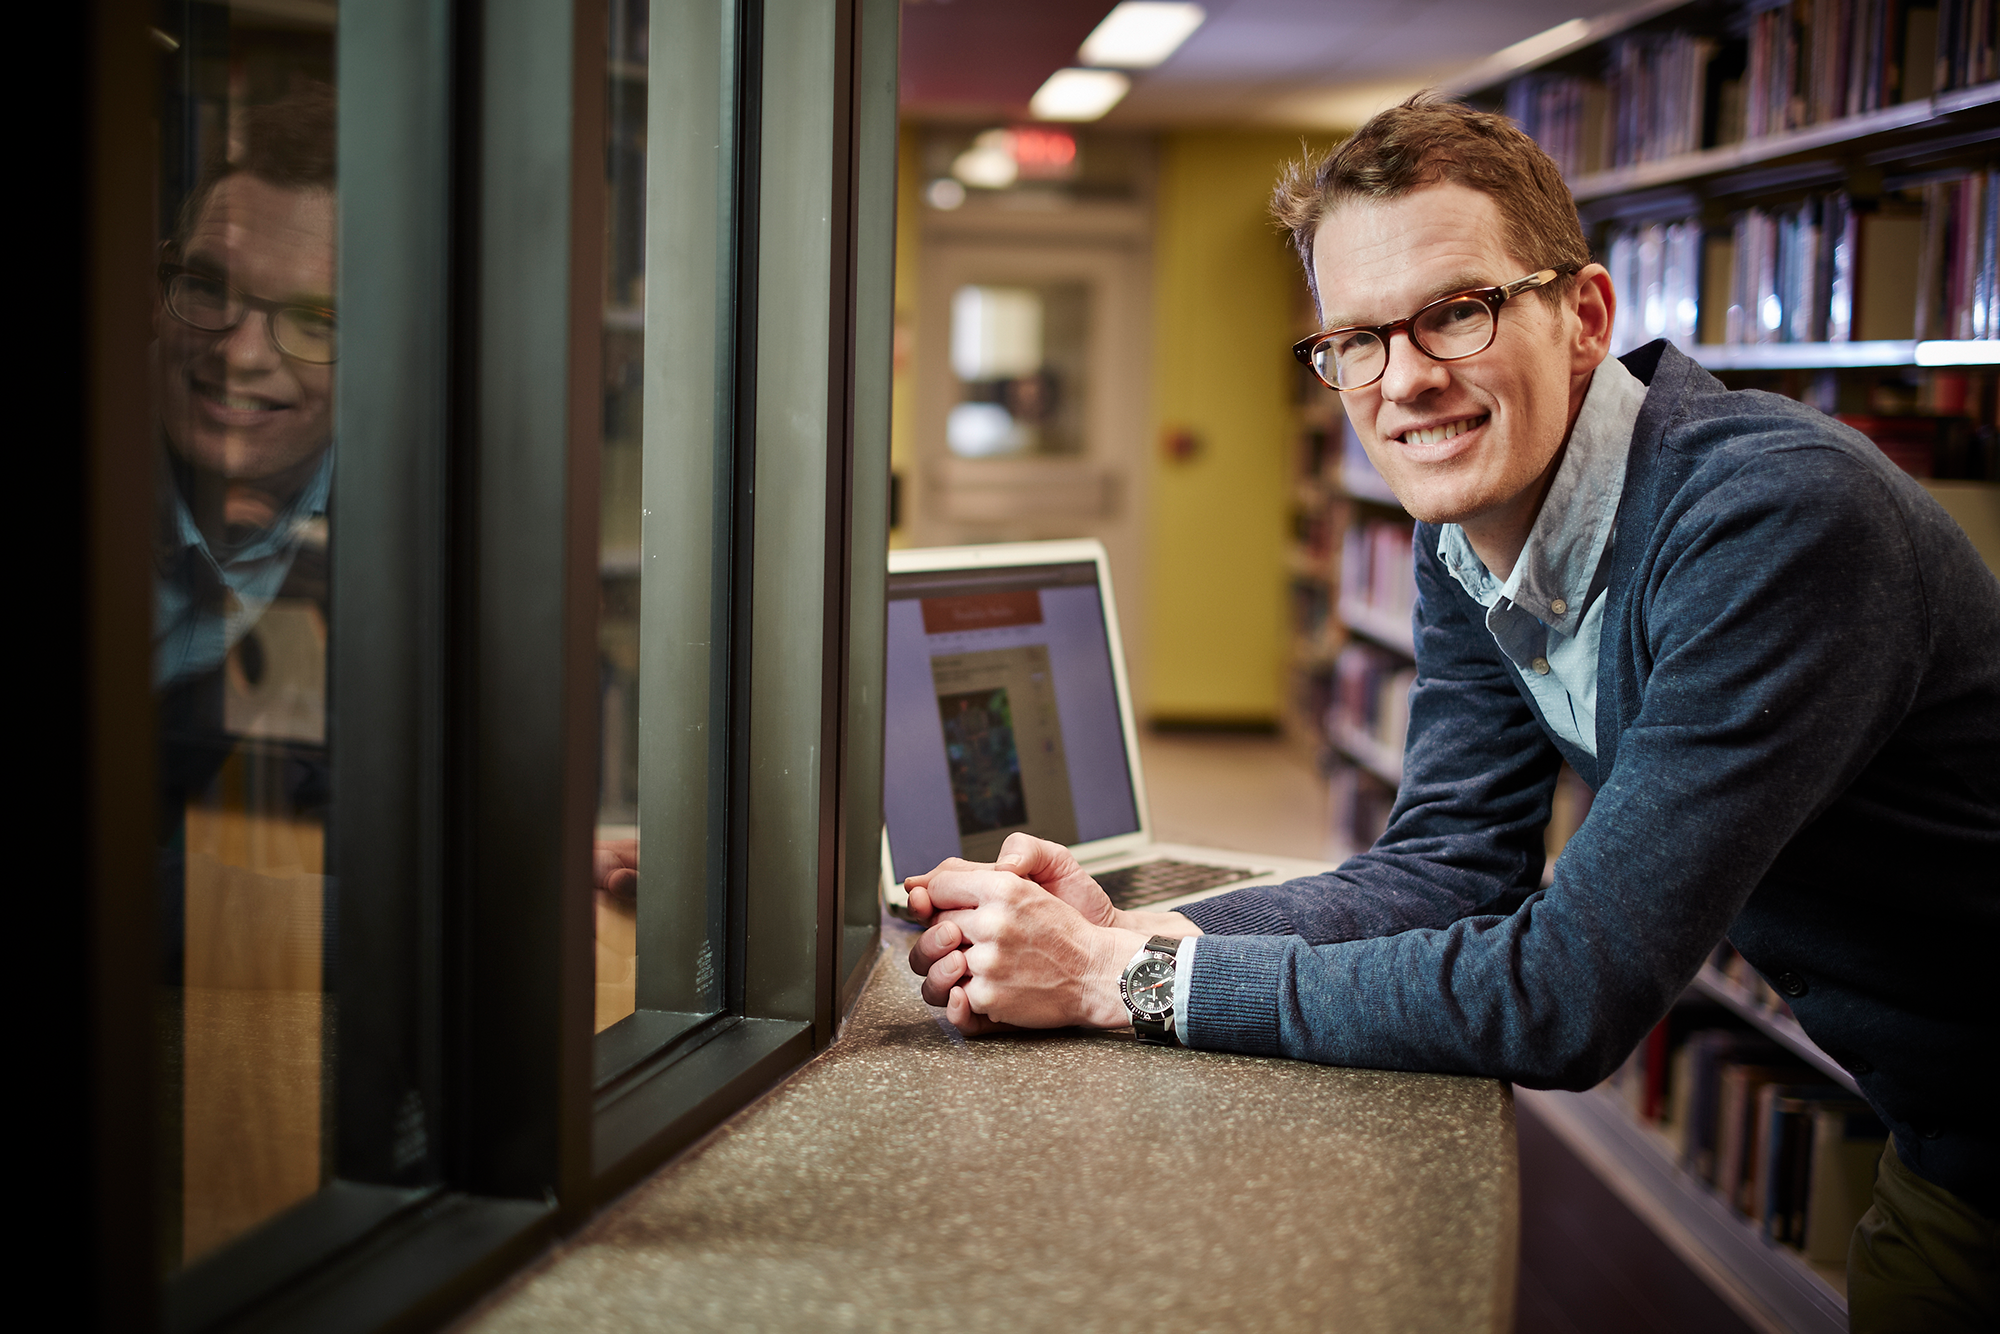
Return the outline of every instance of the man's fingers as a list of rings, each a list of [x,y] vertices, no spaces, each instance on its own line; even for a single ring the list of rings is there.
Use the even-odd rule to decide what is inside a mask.
[[[1038,873],[1053,869],[1059,855],[1066,863],[1069,851],[1061,845],[1018,831],[1007,836],[995,865],[996,869],[1011,871],[1027,879],[1040,880]]]
[[[914,883],[920,878],[912,877],[906,884],[908,895],[908,907],[913,917],[921,921],[929,919],[934,910],[928,890],[923,884]]]
[[[960,858],[955,857],[945,859],[930,871],[904,878],[905,887],[928,886],[931,878],[941,872],[947,871],[971,869],[984,869],[984,864],[973,863]]]
[[[949,994],[967,978],[968,969],[963,952],[954,951],[933,963],[920,989],[926,1003],[934,1006],[946,1004]]]
[[[995,1021],[973,1010],[964,990],[961,986],[952,990],[945,1006],[947,1019],[963,1035],[968,1037],[991,1033],[1017,1031],[1016,1026]]]
[[[920,935],[912,947],[910,957],[912,971],[926,975],[938,960],[957,951],[964,942],[963,932],[955,922],[941,921]]]

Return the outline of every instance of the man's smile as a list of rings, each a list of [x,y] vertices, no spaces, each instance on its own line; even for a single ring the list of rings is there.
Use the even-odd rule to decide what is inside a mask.
[[[1387,443],[1393,443],[1404,458],[1420,463],[1442,462],[1472,447],[1482,428],[1491,421],[1491,413],[1481,413],[1433,421],[1409,427],[1393,434],[1385,433]]]
[[[253,425],[268,421],[274,414],[290,410],[291,404],[261,395],[236,390],[191,376],[189,386],[208,414],[224,424],[235,425]]]

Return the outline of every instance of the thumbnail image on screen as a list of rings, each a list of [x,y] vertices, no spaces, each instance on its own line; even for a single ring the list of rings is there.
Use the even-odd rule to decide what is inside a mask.
[[[1020,829],[1067,844],[1077,840],[1077,825],[1048,646],[1031,644],[932,656],[931,664],[962,857],[985,862],[997,857],[1007,835]]]
[[[998,688],[938,697],[958,827],[962,837],[1026,823],[1026,806],[1006,689]]]

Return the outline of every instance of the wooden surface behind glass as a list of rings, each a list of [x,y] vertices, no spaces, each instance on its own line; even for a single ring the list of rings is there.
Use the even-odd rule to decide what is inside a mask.
[[[192,1261],[313,1193],[323,1181],[322,1112],[327,1019],[323,987],[323,823],[262,815],[245,810],[242,760],[231,759],[209,799],[188,805],[186,816],[186,944],[183,1011],[183,1262]]]

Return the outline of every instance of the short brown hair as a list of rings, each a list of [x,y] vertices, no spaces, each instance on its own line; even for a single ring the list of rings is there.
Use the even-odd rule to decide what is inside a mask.
[[[218,153],[211,156],[198,183],[181,207],[173,241],[178,245],[198,219],[209,196],[222,181],[240,173],[255,176],[272,185],[299,190],[336,189],[336,129],[337,101],[333,88],[318,80],[297,79],[284,97],[249,109],[245,117],[240,154],[232,160]]]
[[[1328,212],[1353,199],[1392,201],[1420,188],[1450,181],[1491,196],[1501,216],[1505,244],[1510,254],[1529,266],[1578,269],[1592,261],[1574,201],[1554,161],[1506,116],[1480,112],[1428,89],[1377,115],[1331,152],[1288,164],[1273,193],[1271,207],[1275,219],[1289,231],[1317,305],[1320,299],[1312,262],[1315,231]],[[1553,307],[1572,284],[1567,276],[1537,291]]]

